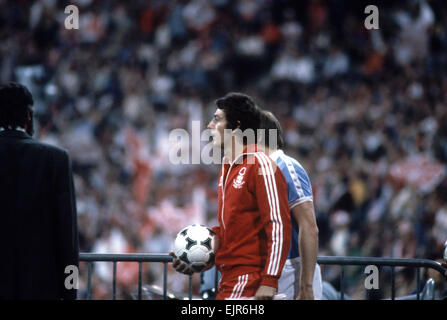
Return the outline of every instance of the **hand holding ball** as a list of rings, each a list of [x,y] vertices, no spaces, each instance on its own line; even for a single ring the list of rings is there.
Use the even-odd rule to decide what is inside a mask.
[[[216,244],[216,239],[214,232],[210,229],[202,225],[194,224],[181,230],[177,235],[174,244],[174,249],[171,255],[174,255],[174,267],[178,271],[183,273],[190,274],[193,272],[201,272],[213,265],[215,256]]]

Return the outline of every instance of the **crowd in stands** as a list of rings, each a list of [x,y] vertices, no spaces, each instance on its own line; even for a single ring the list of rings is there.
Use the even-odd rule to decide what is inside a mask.
[[[50,0],[28,1],[0,0],[0,82],[14,80],[28,86],[35,97],[36,139],[68,149],[72,158],[76,190],[81,252],[120,253],[140,252],[163,253],[170,251],[175,234],[185,226],[197,222],[212,226],[217,223],[217,181],[220,165],[186,164],[176,165],[169,161],[169,155],[176,142],[168,138],[173,129],[182,128],[190,132],[193,121],[200,121],[203,131],[215,110],[214,100],[230,91],[238,91],[252,95],[260,106],[273,112],[283,124],[287,153],[299,160],[307,171],[312,182],[320,240],[319,255],[394,257],[439,259],[447,236],[447,6],[444,0],[375,1],[379,11],[379,29],[368,30],[364,26],[366,1],[343,0],[286,1],[282,0],[154,0],[148,1]],[[131,298],[137,288],[138,264],[118,263],[118,297]],[[111,298],[111,264],[96,263],[92,280],[93,298]],[[144,264],[144,283],[162,285],[163,264]],[[347,272],[347,291],[351,296],[364,295],[362,272]],[[66,29],[64,7],[71,3],[79,7],[79,29]],[[169,291],[184,292],[188,287],[188,278],[169,269]],[[338,275],[335,269],[323,268],[323,279],[338,286]],[[87,286],[83,264],[81,289]],[[404,269],[399,277],[406,281],[408,272]],[[197,151],[197,145],[190,142],[189,149]],[[389,293],[382,290],[377,297],[384,297]],[[195,293],[199,280],[194,278]]]

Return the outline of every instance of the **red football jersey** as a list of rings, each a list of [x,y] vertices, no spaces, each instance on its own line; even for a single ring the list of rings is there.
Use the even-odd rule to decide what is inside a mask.
[[[245,149],[243,153],[232,163],[223,165],[220,176],[218,189],[219,197],[219,211],[218,216],[219,226],[212,228],[220,238],[220,246],[216,254],[216,266],[222,273],[224,277],[229,274],[235,276],[252,272],[261,272],[261,285],[267,285],[277,288],[277,282],[288,254],[291,240],[291,225],[286,182],[281,170],[277,167],[275,162],[263,152],[257,152],[256,146],[252,145]]]

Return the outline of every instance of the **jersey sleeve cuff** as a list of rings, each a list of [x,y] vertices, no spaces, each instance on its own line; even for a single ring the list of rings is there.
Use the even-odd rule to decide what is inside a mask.
[[[273,287],[277,289],[278,289],[278,278],[273,276],[268,276],[264,275],[261,280],[260,286],[261,285]]]
[[[309,196],[310,197],[303,197],[293,202],[289,205],[290,209],[291,209],[305,202],[313,202],[313,197]]]
[[[210,229],[216,234],[216,236],[220,238],[220,228],[219,226],[215,226]]]

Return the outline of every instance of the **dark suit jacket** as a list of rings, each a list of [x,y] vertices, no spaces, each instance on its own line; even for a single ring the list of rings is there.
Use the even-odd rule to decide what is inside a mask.
[[[65,279],[74,273],[65,274],[65,268],[69,265],[79,266],[79,254],[76,207],[70,157],[66,151],[37,141],[24,132],[12,130],[0,131],[0,299],[76,299],[76,289],[66,290]]]

